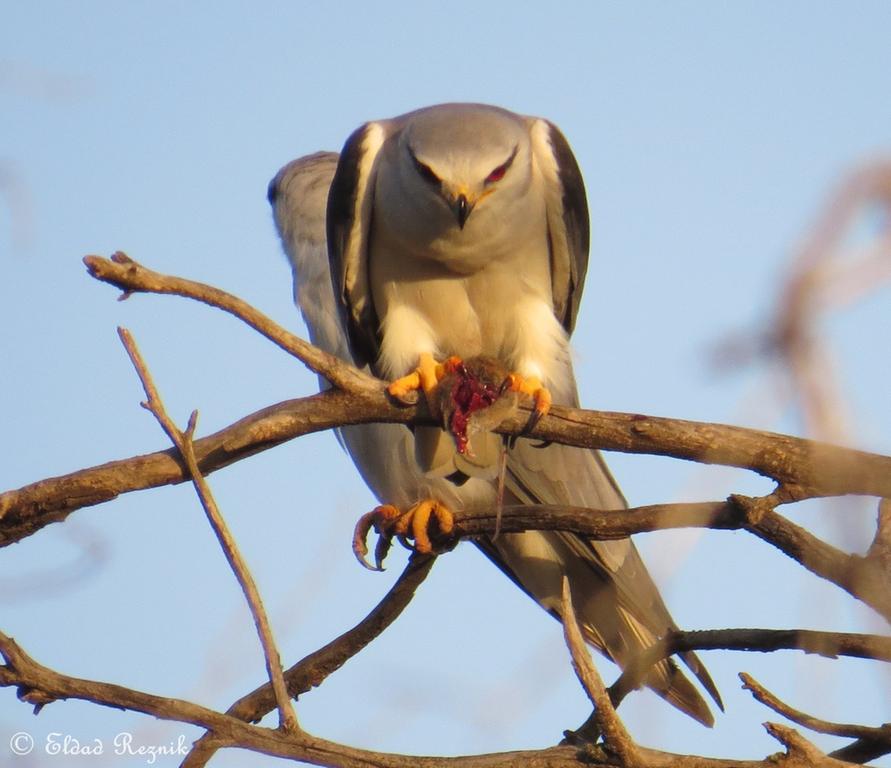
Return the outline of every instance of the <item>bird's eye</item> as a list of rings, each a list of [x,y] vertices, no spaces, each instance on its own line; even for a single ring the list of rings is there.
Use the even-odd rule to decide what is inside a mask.
[[[504,164],[494,169],[485,179],[485,183],[488,184],[494,183],[499,181],[503,178],[506,173],[507,169],[507,164]]]
[[[442,181],[431,168],[417,159],[413,157],[414,163],[418,174],[427,182],[434,185],[439,185]]]
[[[507,171],[510,167],[516,156],[518,149],[515,147],[510,157],[505,162],[494,169],[489,174],[485,179],[485,184],[492,184],[502,180]]]

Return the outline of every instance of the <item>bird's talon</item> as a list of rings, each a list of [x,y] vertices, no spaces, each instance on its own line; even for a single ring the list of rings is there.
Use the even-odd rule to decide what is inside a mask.
[[[384,571],[383,562],[390,550],[392,542],[391,538],[381,535],[378,539],[375,549],[375,560],[376,568],[372,570]]]
[[[510,373],[506,380],[506,384],[509,389],[526,395],[532,398],[533,404],[533,410],[525,430],[527,432],[533,430],[540,421],[542,417],[548,413],[552,404],[552,397],[550,391],[544,386],[540,380],[534,377],[524,377],[517,373]]]
[[[361,565],[367,569],[373,571],[382,571],[382,558],[378,558],[378,552],[376,547],[375,556],[376,565],[372,565],[367,559],[368,548],[365,542],[365,536],[370,528],[370,524],[365,530],[365,535],[361,534],[358,523],[354,535],[352,548],[356,558]]]
[[[383,571],[382,563],[390,547],[389,538],[386,534],[387,527],[400,515],[399,510],[391,505],[381,505],[360,517],[354,529],[352,545],[353,552],[360,564],[370,570],[377,571]],[[375,549],[375,558],[376,566],[372,566],[367,559],[368,549],[366,541],[372,526],[380,536]]]
[[[548,413],[552,404],[552,397],[550,391],[539,383],[538,387],[533,394],[534,409],[538,419]]]
[[[452,513],[445,505],[433,500],[422,500],[403,513],[391,505],[381,505],[361,517],[355,527],[353,538],[353,551],[360,563],[366,568],[379,571],[383,570],[383,562],[390,549],[393,538],[397,538],[406,548],[421,554],[433,554],[434,548],[431,539],[431,517],[436,525],[434,531],[440,534],[449,534],[454,528],[454,519]],[[375,549],[375,567],[367,561],[367,538],[372,526],[379,536]]]
[[[403,402],[411,402],[413,392],[423,392],[428,397],[436,388],[441,380],[447,375],[454,372],[463,363],[460,357],[452,356],[441,362],[437,362],[430,353],[422,353],[419,358],[418,366],[414,371],[391,382],[387,388],[388,393],[395,398]]]
[[[415,509],[414,513],[411,517],[411,525],[412,537],[414,538],[416,551],[425,554],[432,552],[432,545],[428,533],[428,528],[433,506],[436,502],[428,501],[423,501]]]
[[[420,376],[417,370],[409,374],[393,381],[388,385],[387,391],[390,395],[401,402],[408,403],[412,400],[414,395],[421,389]]]
[[[540,421],[544,414],[536,408],[532,412],[524,429],[524,432],[528,433],[534,430]]]
[[[454,516],[449,508],[442,504],[436,503],[433,510],[433,514],[437,522],[440,534],[447,535],[451,534],[454,529]]]
[[[437,365],[437,378],[439,382],[448,374],[453,373],[460,369],[464,364],[462,359],[458,356],[452,355],[441,363]]]

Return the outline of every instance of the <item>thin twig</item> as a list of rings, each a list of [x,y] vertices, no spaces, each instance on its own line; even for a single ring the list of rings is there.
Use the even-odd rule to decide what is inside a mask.
[[[0,494],[0,546],[16,543],[52,523],[59,522],[76,510],[109,501],[123,493],[185,482],[190,479],[175,448],[101,464],[57,477],[49,478]],[[201,471],[205,475],[300,436],[356,422],[356,413],[366,410],[374,417],[381,415],[381,408],[391,409],[383,393],[366,393],[362,396],[333,389],[308,397],[285,401],[250,414],[219,431],[193,442]]]
[[[880,203],[887,209],[891,198],[891,164],[886,160],[872,162],[854,171],[832,195],[795,257],[774,311],[772,351],[780,356],[801,402],[802,414],[809,433],[825,439],[844,440],[848,431],[839,378],[825,342],[817,330],[821,319],[832,307],[831,295],[847,282],[849,291],[853,285],[874,290],[880,283],[879,276],[863,269],[868,263],[854,258],[844,246],[859,217],[867,207]],[[886,274],[890,243],[886,219],[884,229],[876,237],[874,254],[884,259]]]
[[[866,558],[846,553],[820,539],[806,529],[792,522],[775,511],[767,509],[757,520],[745,526],[746,530],[781,550],[813,573],[837,585],[878,612],[886,621],[891,622],[891,592],[888,588],[888,575],[877,558]]]
[[[652,666],[674,654],[691,651],[722,650],[769,652],[780,650],[798,650],[831,658],[842,656],[871,659],[891,663],[891,638],[877,635],[795,629],[783,630],[734,628],[730,629],[671,632],[632,659],[610,688],[610,698],[616,707],[627,694],[641,686]]]
[[[784,765],[806,768],[833,768],[848,765],[828,757],[814,745],[795,730],[787,726],[775,723],[768,722],[763,724],[768,733],[787,748],[786,760],[779,761]]]
[[[118,333],[143,386],[147,399],[141,405],[151,412],[183,457],[200,501],[209,522],[238,581],[250,608],[263,650],[268,674],[272,684],[279,712],[279,726],[286,731],[295,731],[299,729],[295,712],[284,681],[281,661],[263,604],[254,580],[218,507],[211,491],[197,464],[192,441],[197,421],[197,411],[192,411],[186,432],[181,432],[167,413],[153,380],[131,334],[126,329],[118,327]]]
[[[793,708],[781,700],[746,673],[742,672],[738,674],[743,684],[743,688],[750,691],[755,699],[779,714],[796,723],[815,732],[842,737],[864,739],[876,742],[884,741],[887,748],[891,751],[891,726],[887,725],[876,727],[865,726],[856,724],[848,724],[836,723],[820,719]]]
[[[876,533],[867,553],[867,559],[875,563],[885,574],[887,579],[891,580],[891,498],[880,499],[877,512]]]
[[[349,390],[359,384],[375,380],[352,366],[345,366],[340,360],[283,328],[261,312],[240,298],[209,285],[152,271],[118,251],[108,259],[97,256],[86,256],[83,260],[91,276],[97,279],[119,287],[124,292],[121,298],[128,298],[132,292],[146,292],[176,295],[193,299],[223,310],[243,321],[282,349],[300,360],[314,372],[323,376],[337,388]]]
[[[321,684],[330,675],[382,633],[402,612],[412,599],[416,590],[427,576],[436,557],[413,554],[400,577],[380,602],[361,622],[326,645],[303,659],[286,671],[284,675],[289,694],[294,698]],[[246,722],[258,722],[276,705],[270,684],[266,683],[238,700],[225,713]],[[205,765],[217,749],[213,733],[208,733],[196,741],[191,751],[182,764],[182,768],[198,768]]]
[[[841,760],[861,765],[872,761],[891,753],[891,743],[886,739],[878,741],[867,738],[857,740],[830,753],[828,756]],[[881,728],[891,728],[891,723],[886,723]]]
[[[594,707],[594,717],[603,740],[605,749],[615,754],[622,765],[631,768],[640,764],[640,758],[634,743],[616,712],[601,678],[594,665],[582,636],[573,605],[568,578],[564,576],[562,583],[562,598],[561,611],[565,640],[571,655],[573,668],[582,686]]]

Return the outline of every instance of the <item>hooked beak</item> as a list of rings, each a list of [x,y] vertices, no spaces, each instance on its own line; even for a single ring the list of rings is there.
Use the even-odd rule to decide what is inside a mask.
[[[456,196],[450,203],[450,207],[455,216],[459,226],[463,230],[464,226],[474,207],[474,202],[469,201],[466,195],[462,193]]]

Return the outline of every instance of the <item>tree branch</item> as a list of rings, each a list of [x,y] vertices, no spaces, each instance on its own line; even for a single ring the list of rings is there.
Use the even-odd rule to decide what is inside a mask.
[[[41,707],[53,701],[70,698],[90,701],[101,705],[141,712],[161,719],[193,724],[209,731],[214,748],[238,747],[273,756],[300,760],[315,765],[343,768],[516,768],[519,764],[531,768],[608,768],[616,763],[596,759],[589,750],[571,746],[558,746],[542,749],[446,758],[402,755],[357,749],[318,738],[302,731],[292,733],[247,724],[236,718],[186,701],[148,694],[112,684],[76,678],[58,673],[36,662],[21,649],[12,638],[0,632],[0,652],[6,663],[0,667],[0,686],[17,686],[22,700]],[[797,768],[802,764],[769,757],[764,760],[733,760],[674,754],[639,748],[640,768],[783,768]]]
[[[189,475],[174,448],[110,462],[58,477],[45,479],[19,489],[0,494],[0,547],[15,543],[53,522],[59,522],[78,509],[112,500],[120,494],[188,481]],[[330,390],[310,397],[286,401],[256,412],[217,432],[195,441],[195,452],[200,470],[205,476],[228,465],[302,435],[332,428],[350,422],[357,408],[367,408],[377,414],[373,398],[358,398],[350,393]],[[381,394],[378,404],[385,404],[385,397]]]
[[[755,699],[779,714],[796,723],[815,732],[842,737],[861,739],[877,743],[883,742],[887,752],[891,752],[891,725],[872,727],[853,724],[847,724],[835,723],[817,718],[793,708],[781,700],[746,673],[738,673],[743,684],[743,688],[750,691]]]
[[[286,671],[284,676],[289,694],[295,698],[320,684],[330,675],[382,633],[401,614],[432,567],[436,557],[413,554],[400,577],[380,602],[361,622],[326,645],[303,659]],[[267,683],[239,699],[225,713],[246,722],[258,722],[276,706],[271,686]],[[199,738],[183,763],[183,768],[198,768],[205,765],[216,750],[212,733]]]
[[[635,768],[642,763],[636,746],[616,712],[600,676],[591,659],[580,629],[572,602],[571,591],[568,578],[564,576],[562,582],[562,603],[561,612],[565,641],[570,651],[573,669],[594,708],[593,719],[602,738],[604,750],[617,756],[620,765],[626,768]]]
[[[721,629],[723,630],[673,631],[631,660],[610,688],[610,697],[614,705],[618,705],[627,694],[641,686],[648,672],[656,663],[677,653],[699,650],[725,650],[769,652],[780,650],[798,650],[831,658],[844,656],[877,660],[891,663],[891,638],[877,635],[818,631],[799,629],[779,630],[757,629]]]
[[[775,546],[819,576],[837,584],[891,621],[891,593],[886,589],[887,577],[877,558],[862,558],[839,551],[772,510],[741,503],[745,497],[735,496],[732,502],[708,502],[692,504],[653,505],[625,510],[598,511],[585,508],[543,506],[508,506],[503,509],[502,530],[509,532],[535,529],[571,531],[596,538],[620,538],[637,533],[677,527],[705,527],[730,530],[746,529]],[[18,541],[53,521],[61,520],[77,508],[109,500],[120,493],[183,482],[189,475],[170,450],[110,463],[0,494],[0,546]],[[347,393],[330,390],[312,397],[287,402],[262,410],[225,429],[194,442],[199,470],[206,475],[247,455],[277,445],[292,437],[354,421],[358,409],[370,403]],[[483,509],[456,513],[456,536],[470,536],[495,532],[496,516]],[[377,404],[385,409],[390,407],[382,393]]]
[[[788,750],[776,763],[797,768],[839,768],[848,764],[828,757],[810,742],[793,729],[783,725],[768,722],[763,725],[769,734],[782,743]]]
[[[744,428],[636,415],[577,410],[554,406],[530,434],[533,438],[590,448],[659,455],[746,468],[764,474],[768,465],[775,465],[774,478],[802,498],[830,493],[891,496],[891,458]],[[334,390],[266,407],[195,443],[196,457],[204,475],[304,434],[351,424],[381,422],[428,425],[434,422],[421,406],[398,406],[388,400],[381,381],[371,390],[345,392]],[[112,462],[41,481],[0,494],[0,547],[17,542],[80,508],[109,501],[122,493],[183,482],[189,478],[171,449]],[[522,435],[528,419],[528,410],[520,408],[520,413],[505,420],[497,431],[503,434]],[[845,468],[862,461],[862,469],[844,476]],[[823,480],[808,487],[806,477],[823,474]]]
[[[261,642],[268,675],[271,682],[279,712],[279,727],[287,731],[299,730],[295,711],[287,692],[283,676],[281,660],[264,606],[254,579],[218,507],[208,484],[198,468],[194,452],[193,437],[197,422],[198,411],[192,411],[186,432],[182,432],[168,415],[159,392],[131,334],[126,329],[118,327],[118,333],[141,382],[147,398],[141,405],[153,415],[182,456],[205,514],[245,597]]]
[[[83,261],[92,277],[120,288],[123,292],[120,300],[127,299],[132,293],[141,292],[176,295],[192,299],[223,310],[241,320],[285,351],[301,360],[314,372],[325,377],[331,384],[340,389],[349,390],[364,386],[373,386],[375,379],[353,367],[344,365],[340,360],[278,325],[264,314],[236,296],[206,284],[151,271],[118,250],[108,259],[97,256],[85,256]]]
[[[857,740],[846,746],[833,751],[829,756],[856,764],[864,764],[890,753],[887,738],[877,741],[866,738]],[[891,723],[887,723],[880,727],[886,729],[891,728]]]
[[[813,573],[839,586],[850,594],[866,603],[891,623],[891,592],[888,588],[889,576],[879,560],[846,553],[834,547],[772,510],[766,510],[756,522],[744,526],[750,532],[781,550]]]

